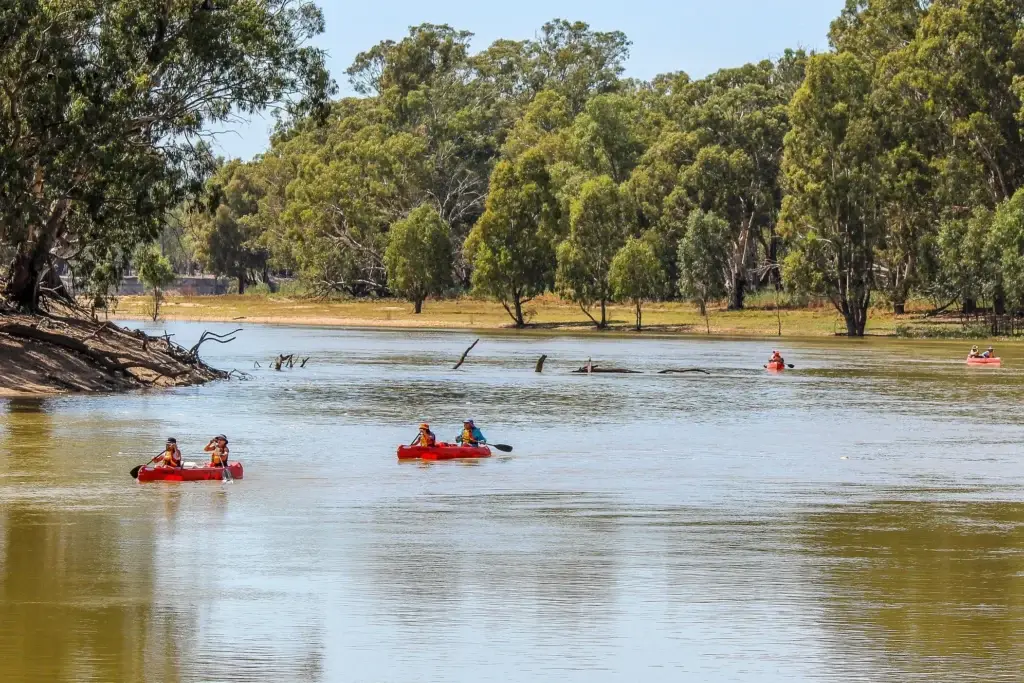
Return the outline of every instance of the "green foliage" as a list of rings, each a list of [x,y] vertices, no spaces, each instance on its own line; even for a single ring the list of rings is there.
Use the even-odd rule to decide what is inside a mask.
[[[421,313],[423,301],[429,296],[440,294],[450,285],[453,249],[449,229],[432,205],[423,205],[412,211],[408,217],[392,226],[389,235],[389,241],[384,257],[390,288],[396,293],[407,298],[414,303],[416,313]]]
[[[555,257],[552,245],[557,229],[559,209],[544,155],[539,150],[530,150],[514,160],[501,161],[496,167],[491,179],[485,212],[474,227],[465,243],[465,255],[474,267],[472,282],[477,293],[500,301],[518,328],[526,325],[522,305],[547,290],[552,284],[555,266]]]
[[[556,289],[562,295],[579,304],[584,312],[600,330],[607,326],[606,305],[613,297],[609,274],[612,261],[632,229],[626,203],[618,187],[609,176],[602,176],[584,182],[577,197],[571,203],[569,236],[557,249]],[[595,318],[589,310],[596,305],[600,306],[600,318]]]
[[[0,78],[5,96],[0,99],[0,174],[4,188],[0,211],[1,238],[13,253],[3,294],[11,304],[28,309],[37,308],[40,280],[56,261],[83,262],[82,276],[106,272],[101,263],[118,269],[137,245],[152,241],[160,232],[168,211],[198,186],[213,164],[208,149],[196,139],[208,126],[228,120],[234,113],[251,114],[278,102],[292,115],[312,114],[332,91],[322,51],[305,43],[324,29],[321,12],[312,2],[227,0],[215,3],[69,0],[62,2],[16,0],[0,6]]]
[[[654,249],[649,243],[632,236],[617,253],[612,261],[609,274],[609,280],[616,300],[631,302],[635,306],[636,320],[635,330],[642,330],[642,303],[659,298],[665,294],[666,281],[664,271]]]
[[[727,294],[726,281],[728,262],[729,225],[722,217],[696,209],[689,217],[685,236],[679,243],[678,256],[680,275],[678,286],[679,292],[683,297],[696,302],[707,323],[707,306],[711,301],[723,298]]]
[[[154,297],[152,319],[156,321],[159,315],[159,309],[161,298],[161,291],[172,284],[176,278],[171,262],[154,247],[145,247],[139,249],[133,258],[134,265],[140,282],[148,289],[152,291]]]

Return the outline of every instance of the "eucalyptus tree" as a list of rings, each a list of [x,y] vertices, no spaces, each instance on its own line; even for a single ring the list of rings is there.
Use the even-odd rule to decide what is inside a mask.
[[[333,90],[322,51],[306,44],[324,29],[321,11],[309,0],[238,0],[149,2],[145,0],[68,0],[59,4],[37,0],[13,0],[0,7],[0,78],[5,96],[0,99],[0,169],[5,199],[0,205],[0,239],[11,252],[3,295],[9,304],[31,310],[38,307],[41,281],[62,261],[72,262],[87,249],[93,263],[125,261],[124,254],[158,236],[165,215],[212,170],[212,158],[200,137],[208,126],[276,106],[287,116],[318,111]]]

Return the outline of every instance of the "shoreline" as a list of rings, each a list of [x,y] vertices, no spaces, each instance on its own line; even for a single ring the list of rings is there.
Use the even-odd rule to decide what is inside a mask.
[[[645,306],[643,332],[633,330],[631,307],[616,305],[608,307],[610,327],[599,331],[577,307],[549,296],[530,303],[531,320],[526,328],[516,329],[500,304],[474,299],[428,301],[421,314],[413,314],[410,303],[394,299],[321,301],[272,295],[222,295],[218,296],[168,296],[160,308],[159,320],[201,323],[230,323],[399,330],[471,331],[510,334],[558,334],[645,337],[725,338],[779,340],[846,338],[844,326],[835,311],[823,306],[786,309],[751,307],[741,311],[711,310],[709,326],[693,306],[674,302]],[[978,344],[993,340],[1003,343],[1019,343],[1012,339],[967,334],[957,318],[926,318],[924,309],[898,317],[880,310],[870,321],[864,338],[909,341],[944,341]],[[152,298],[135,296],[121,298],[116,309],[109,312],[110,321],[151,322]]]

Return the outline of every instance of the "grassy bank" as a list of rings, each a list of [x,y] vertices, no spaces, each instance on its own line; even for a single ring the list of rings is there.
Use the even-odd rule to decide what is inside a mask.
[[[503,329],[511,327],[511,320],[499,303],[465,298],[426,302],[422,314],[416,315],[408,302],[397,300],[321,300],[272,295],[170,296],[161,306],[161,318],[171,320],[224,322],[235,321],[305,325],[472,329]],[[773,302],[766,299],[751,299],[744,311],[728,311],[722,306],[709,310],[710,333],[723,336],[778,336],[780,328],[783,337],[824,337],[846,332],[843,320],[830,305],[775,310]],[[925,318],[923,303],[899,318],[882,309],[874,310],[867,330],[870,335],[937,337],[961,337],[966,333],[957,319]],[[650,333],[706,334],[708,328],[695,306],[681,303],[658,303],[644,308],[644,328]],[[527,305],[531,328],[589,332],[595,328],[577,306],[552,297],[543,297]],[[110,315],[125,319],[140,319],[151,316],[152,301],[151,297],[122,297]],[[610,316],[613,330],[628,331],[632,329],[634,316],[631,307],[611,306]]]

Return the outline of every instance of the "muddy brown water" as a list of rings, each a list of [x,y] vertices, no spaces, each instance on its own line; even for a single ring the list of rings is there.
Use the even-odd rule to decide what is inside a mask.
[[[380,331],[248,326],[232,345],[203,347],[214,365],[252,371],[254,380],[131,395],[0,401],[0,680],[5,681],[641,681],[1020,681],[1024,676],[1024,417],[1021,413],[1024,348],[1002,348],[1005,370],[967,369],[964,344],[829,341],[787,343],[783,350],[798,369],[775,377],[762,370],[772,341],[486,335],[457,374],[449,369],[474,336],[464,333]],[[237,483],[137,484],[126,473],[176,435],[188,461],[217,432],[225,432],[247,472]],[[393,450],[428,419],[442,438],[452,439],[463,416],[473,417],[492,441],[515,445],[515,453],[473,463],[398,464]],[[591,377],[567,374],[588,359],[649,371],[642,375]],[[305,369],[274,373],[265,362],[280,350],[313,356]],[[712,375],[659,376],[648,372],[681,365],[707,368]],[[204,327],[182,323],[167,326],[184,343],[198,337]],[[532,372],[540,353],[550,356],[543,375]]]

